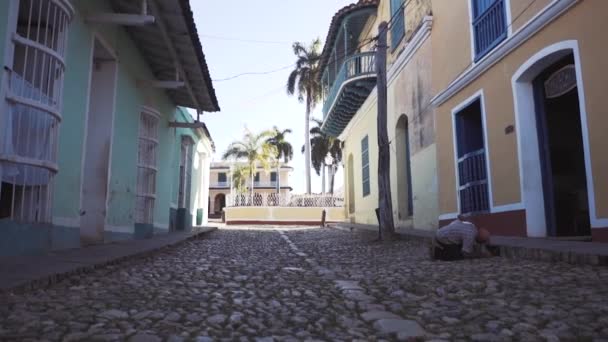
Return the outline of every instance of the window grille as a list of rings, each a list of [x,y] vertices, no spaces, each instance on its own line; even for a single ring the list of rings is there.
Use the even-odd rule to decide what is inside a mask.
[[[455,121],[455,126],[457,154],[457,172],[459,189],[460,209],[461,213],[481,213],[489,211],[489,189],[484,138],[481,102],[478,98],[471,104],[456,114]]]
[[[68,0],[21,0],[13,3],[18,4],[16,15],[16,26],[12,28],[12,35],[7,47],[12,53],[12,60],[8,60],[1,87],[4,97],[0,114],[0,218],[7,218],[21,222],[51,222],[52,181],[58,171],[57,154],[59,127],[61,120],[63,86],[66,67],[65,62],[69,25],[73,15],[73,9]]]
[[[158,126],[159,120],[157,116],[149,112],[145,111],[140,114],[139,138],[137,166],[137,190],[136,199],[135,222],[140,223],[153,224],[154,207],[156,196],[157,153],[158,141]]]
[[[361,142],[362,150],[362,187],[363,197],[364,197],[370,194],[370,181],[369,158],[369,147],[368,136],[365,136]]]
[[[480,59],[507,37],[506,9],[504,0],[473,0],[473,22],[475,49],[475,61]]]
[[[403,7],[402,7],[404,0],[391,0],[390,4],[391,6],[391,11],[393,19],[393,23],[391,25],[391,46],[392,50],[395,50],[405,35],[405,12]]]

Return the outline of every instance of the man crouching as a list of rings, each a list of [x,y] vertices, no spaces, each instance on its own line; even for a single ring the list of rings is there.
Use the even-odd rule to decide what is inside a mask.
[[[446,261],[461,260],[467,258],[486,257],[493,256],[485,248],[485,244],[489,243],[490,233],[485,229],[477,226],[470,222],[466,221],[464,215],[458,215],[458,218],[450,223],[446,226],[439,228],[436,232],[432,251],[434,259]]]

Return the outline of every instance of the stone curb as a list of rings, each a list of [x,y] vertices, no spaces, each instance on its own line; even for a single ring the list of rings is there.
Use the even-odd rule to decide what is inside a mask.
[[[173,248],[185,242],[198,239],[217,230],[217,227],[208,227],[192,233],[183,239],[171,241],[165,244],[131,254],[110,259],[99,263],[83,264],[79,264],[70,270],[42,276],[36,279],[26,280],[21,284],[4,288],[0,288],[0,294],[4,294],[11,293],[18,294],[29,291],[46,288],[67,278],[77,275],[82,275],[94,272],[96,270],[102,269],[108,266],[120,264],[128,260],[133,260],[148,257],[161,251]]]
[[[608,256],[604,255],[563,250],[555,250],[547,248],[539,248],[524,246],[513,246],[499,242],[492,245],[499,248],[499,256],[509,259],[532,260],[553,263],[562,262],[577,265],[608,266]],[[431,243],[432,237],[425,231],[412,231],[410,232],[401,231],[396,234],[401,237]],[[345,224],[332,224],[327,227],[350,232],[355,231],[374,232],[373,226],[359,226],[355,224],[343,223]],[[496,240],[500,240],[499,236]],[[606,247],[608,250],[608,243]]]

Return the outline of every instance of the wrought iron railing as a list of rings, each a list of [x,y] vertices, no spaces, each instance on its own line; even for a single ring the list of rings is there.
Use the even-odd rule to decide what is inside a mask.
[[[230,207],[291,207],[340,207],[344,206],[344,198],[340,196],[335,196],[330,194],[322,195],[297,195],[277,193],[266,193],[254,192],[253,195],[250,193],[244,193],[227,196],[227,206]]]
[[[459,191],[461,213],[469,213],[486,212],[489,208],[488,188],[486,162],[485,149],[481,149],[467,154],[458,159]]]
[[[277,183],[276,181],[256,181],[258,182],[254,182],[254,187],[260,188],[261,187],[276,187]]]
[[[215,188],[228,188],[230,187],[230,183],[227,181],[221,182],[217,181],[219,182],[211,183],[210,187]]]
[[[473,22],[475,49],[475,59],[476,61],[480,59],[486,54],[500,43],[507,35],[507,28],[505,6],[505,0],[494,0],[496,1],[476,17]]]
[[[365,52],[367,53],[356,54],[347,58],[342,65],[329,91],[323,107],[324,119],[335,102],[341,88],[344,83],[351,79],[367,75],[376,75],[375,56],[375,52]]]

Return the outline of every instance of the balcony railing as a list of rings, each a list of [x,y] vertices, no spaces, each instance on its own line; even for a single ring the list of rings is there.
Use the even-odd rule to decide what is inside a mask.
[[[340,207],[344,206],[344,198],[340,196],[335,196],[330,194],[320,195],[298,195],[274,193],[262,193],[254,192],[253,196],[249,193],[236,194],[227,196],[227,207],[271,207],[275,206],[286,207]]]
[[[467,154],[458,159],[459,189],[460,205],[462,213],[472,213],[487,212],[489,208],[488,188],[485,149],[481,149]]]
[[[367,53],[356,54],[347,58],[342,65],[329,91],[323,107],[324,118],[327,116],[337,98],[344,83],[352,79],[368,75],[376,75],[375,56],[375,52],[365,52]]]
[[[228,181],[222,182],[218,182],[220,181],[213,183],[211,183],[210,187],[215,188],[228,188],[230,187],[230,183]]]
[[[254,187],[260,188],[263,187],[276,187],[277,183],[276,181],[255,181],[254,183]]]
[[[507,37],[507,28],[505,6],[504,0],[495,0],[494,3],[484,10],[482,9],[475,9],[476,12],[480,11],[479,15],[475,18],[473,22],[475,46],[475,59],[476,61],[480,59]],[[481,3],[476,3],[476,6],[481,6]]]

